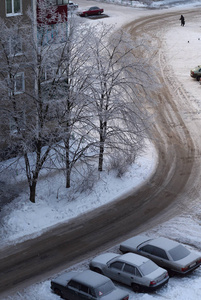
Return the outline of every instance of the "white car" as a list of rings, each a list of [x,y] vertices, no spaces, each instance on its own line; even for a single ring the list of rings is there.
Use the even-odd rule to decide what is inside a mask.
[[[78,9],[78,4],[75,3],[71,1],[69,1],[68,4],[68,8],[72,10]]]
[[[93,259],[90,263],[90,269],[100,273],[110,278],[111,279],[127,285],[132,287],[135,292],[138,292],[142,290],[154,290],[164,285],[168,282],[169,278],[168,272],[164,269],[161,268],[152,261],[151,260],[137,254],[129,253],[123,255],[119,255],[114,253],[106,253],[98,256]]]
[[[175,273],[184,275],[192,271],[197,268],[201,265],[201,256],[194,252],[189,250],[179,243],[175,241],[162,237],[151,239],[148,236],[138,235],[127,240],[120,244],[120,251],[123,253],[131,252],[140,254],[151,259],[157,264],[163,268],[167,269],[170,275],[174,275]]]

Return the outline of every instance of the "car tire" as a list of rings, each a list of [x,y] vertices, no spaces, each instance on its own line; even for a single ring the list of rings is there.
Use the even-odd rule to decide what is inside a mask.
[[[176,275],[175,271],[171,270],[168,270],[169,277],[174,277]]]
[[[132,288],[134,292],[139,293],[141,290],[140,286],[138,284],[132,283]]]
[[[197,81],[200,81],[200,76],[197,76],[196,80],[197,78]]]
[[[59,289],[55,288],[54,290],[55,294],[61,297],[62,297],[62,293]]]
[[[83,16],[88,17],[88,14],[84,13],[86,14]]]

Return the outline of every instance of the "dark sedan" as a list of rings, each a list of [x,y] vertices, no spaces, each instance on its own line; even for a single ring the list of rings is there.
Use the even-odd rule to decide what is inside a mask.
[[[81,17],[85,17],[95,15],[99,15],[103,13],[104,11],[104,10],[100,8],[95,6],[96,7],[92,7],[87,10],[85,10],[81,12],[79,12],[79,14]]]
[[[76,271],[77,272],[72,271],[64,274],[56,278],[51,281],[51,289],[58,295],[65,299],[74,300],[80,300],[84,299],[93,300],[128,300],[129,296],[127,292],[115,287],[115,286],[111,280],[105,276],[94,272],[90,270],[87,270],[82,272]]]

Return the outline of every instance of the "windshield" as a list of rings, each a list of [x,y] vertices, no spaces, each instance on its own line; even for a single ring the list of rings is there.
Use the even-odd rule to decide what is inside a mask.
[[[101,297],[113,291],[115,288],[114,283],[113,285],[112,281],[109,281],[105,283],[98,287],[95,292],[96,294],[96,296]]]
[[[170,256],[172,257],[173,261],[176,261],[184,258],[190,254],[190,251],[187,249],[182,245],[179,245],[174,248],[170,250],[169,251]]]
[[[144,276],[145,276],[155,271],[158,267],[155,263],[150,260],[142,264],[139,268]]]

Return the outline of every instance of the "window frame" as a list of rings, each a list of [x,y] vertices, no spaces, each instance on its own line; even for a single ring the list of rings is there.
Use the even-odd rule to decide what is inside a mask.
[[[123,268],[123,272],[124,272],[130,275],[134,275],[135,277],[136,273],[136,267],[129,264],[130,263],[125,263],[124,267]],[[130,271],[129,268],[133,270],[133,272]]]
[[[123,262],[119,261],[115,261],[110,264],[110,268],[112,268],[116,270],[122,271],[124,264]],[[121,268],[114,266],[115,265],[119,265],[117,264],[121,265]]]
[[[18,1],[16,0],[10,0],[11,2],[11,6],[12,12],[7,12],[7,5],[8,7],[7,2],[9,0],[5,0],[6,13],[6,17],[9,17],[22,15],[22,0],[19,0],[20,4],[20,11],[18,12],[14,12],[15,6],[15,1]]]
[[[21,94],[25,92],[25,79],[24,72],[20,72],[16,74],[15,73],[14,80],[14,95]],[[21,87],[22,87],[21,89],[17,90],[17,78],[18,78],[21,77],[22,79]]]
[[[14,38],[12,37],[9,38],[8,42],[8,46],[9,56],[12,57],[19,56],[23,54],[23,48],[22,41],[21,37],[16,35]],[[15,42],[15,47],[19,49],[19,52],[16,51],[15,53],[14,49],[15,49],[13,46]]]

